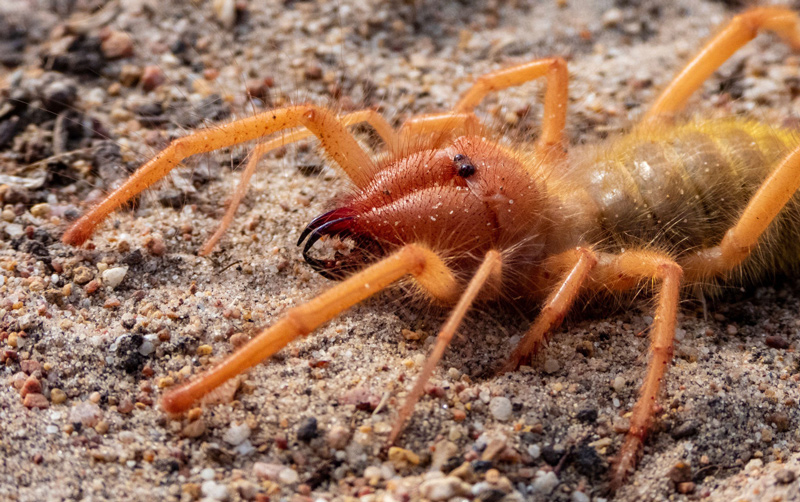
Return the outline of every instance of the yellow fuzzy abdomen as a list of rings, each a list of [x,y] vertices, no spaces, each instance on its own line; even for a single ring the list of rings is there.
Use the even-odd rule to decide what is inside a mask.
[[[599,249],[615,252],[636,247],[659,248],[677,258],[693,251],[718,244],[725,231],[733,225],[758,187],[782,158],[800,143],[800,136],[795,132],[745,120],[728,119],[691,122],[680,126],[639,129],[604,147],[585,151],[571,171],[570,182],[584,191],[590,201],[581,219],[586,230],[581,240]],[[800,262],[800,197],[795,197],[774,222],[744,269],[747,276],[760,276],[768,270],[795,269]]]

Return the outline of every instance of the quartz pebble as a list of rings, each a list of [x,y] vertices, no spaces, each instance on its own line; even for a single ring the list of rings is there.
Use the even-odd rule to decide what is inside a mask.
[[[286,468],[279,472],[277,478],[280,483],[285,485],[296,484],[299,480],[299,474],[295,470],[290,468]]]
[[[511,401],[505,397],[499,396],[491,399],[489,403],[489,408],[490,412],[494,418],[500,421],[506,421],[510,419],[512,414],[512,408]]]
[[[120,285],[121,282],[123,281],[128,270],[127,265],[122,267],[118,267],[110,268],[102,272],[102,280],[105,285],[113,289]]]
[[[70,410],[69,419],[69,423],[80,423],[84,426],[89,427],[94,427],[99,422],[102,412],[97,404],[90,402],[81,402],[76,405]]]
[[[245,423],[233,425],[227,430],[223,436],[223,440],[229,444],[235,446],[239,445],[249,438],[251,432],[250,427]]]
[[[532,485],[536,492],[546,495],[550,495],[559,483],[559,479],[555,473],[551,471],[545,472],[540,470],[536,472],[536,477]]]
[[[448,500],[456,496],[470,494],[470,486],[457,477],[451,476],[441,478],[428,480],[422,483],[419,490],[423,498],[433,501],[441,501]]]
[[[224,500],[228,498],[228,490],[226,486],[211,480],[209,480],[202,483],[201,487],[201,491],[204,496],[210,499],[215,500]]]

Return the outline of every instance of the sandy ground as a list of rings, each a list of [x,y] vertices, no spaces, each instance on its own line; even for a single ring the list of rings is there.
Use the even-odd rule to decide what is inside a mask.
[[[308,100],[342,109],[376,106],[395,123],[417,113],[448,109],[474,76],[517,61],[553,54],[568,57],[571,71],[569,134],[572,144],[599,141],[631,126],[657,92],[718,23],[737,12],[736,2],[473,2],[217,2],[112,2],[21,0],[0,5],[0,194],[4,204],[0,226],[0,357],[4,363],[0,391],[0,500],[345,500],[477,499],[482,500],[800,500],[799,366],[800,285],[787,278],[751,291],[732,289],[709,307],[707,321],[697,302],[687,301],[681,310],[676,356],[664,385],[663,408],[636,475],[614,498],[607,491],[607,462],[617,449],[643,373],[652,305],[646,298],[609,315],[607,306],[594,305],[570,317],[532,367],[501,377],[488,376],[523,331],[530,316],[483,308],[470,316],[455,347],[448,352],[400,442],[405,450],[387,459],[380,450],[396,412],[443,317],[442,311],[407,304],[401,291],[389,293],[360,305],[253,371],[217,403],[173,421],[156,406],[162,389],[229,353],[242,337],[331,284],[307,267],[294,243],[309,220],[331,207],[344,185],[311,147],[291,147],[264,161],[236,221],[210,259],[196,255],[221,215],[247,149],[239,148],[193,159],[140,200],[135,211],[119,211],[102,226],[89,244],[78,250],[57,242],[67,222],[176,136],[265,107]],[[800,116],[799,59],[767,35],[723,67],[691,106],[700,115],[744,113],[778,125],[794,126]],[[538,132],[540,86],[534,83],[487,99],[481,114],[516,138]],[[123,266],[128,271],[115,289],[107,284]],[[364,144],[380,147],[363,129]]]

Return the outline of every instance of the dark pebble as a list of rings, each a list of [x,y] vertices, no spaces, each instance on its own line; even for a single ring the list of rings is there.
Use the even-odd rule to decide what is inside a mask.
[[[122,258],[121,262],[125,265],[133,266],[141,264],[143,262],[144,258],[142,251],[140,249],[136,249],[129,253]]]
[[[100,74],[106,63],[101,48],[101,40],[95,36],[79,36],[68,46],[66,54],[44,54],[42,58],[43,66],[47,66],[51,69],[58,72],[76,74],[85,74],[93,78]]]
[[[577,415],[577,419],[581,422],[586,423],[593,423],[598,419],[598,414],[597,410],[593,409],[585,409],[580,411],[579,411]]]
[[[493,463],[490,461],[480,460],[476,460],[472,462],[471,461],[471,465],[473,472],[480,474],[486,472],[493,467]]]
[[[318,428],[317,419],[314,417],[308,417],[302,422],[297,431],[297,439],[304,442],[308,442],[318,436]]]
[[[41,96],[42,104],[47,111],[54,113],[58,113],[68,108],[72,107],[77,97],[78,89],[73,83],[61,80],[48,84],[43,90]]]
[[[606,471],[608,466],[604,459],[599,455],[595,448],[585,445],[581,445],[571,452],[570,459],[578,472],[582,475],[592,478],[597,478],[603,475]]]
[[[122,367],[126,373],[131,374],[137,373],[144,365],[147,358],[138,351],[144,340],[142,335],[135,333],[123,339],[119,344],[116,351],[117,356],[120,358]]]
[[[548,445],[543,447],[541,451],[542,457],[549,465],[554,466],[558,464],[561,460],[565,454],[565,450],[561,448],[554,448],[553,445]]]
[[[787,469],[783,469],[775,474],[776,481],[780,484],[787,484],[791,483],[796,479],[796,475],[794,471]]]
[[[776,349],[786,349],[790,347],[790,342],[786,339],[780,336],[776,335],[770,335],[765,338],[765,343],[768,347]]]
[[[674,429],[670,433],[672,438],[677,440],[687,438],[696,435],[698,431],[698,427],[696,423],[692,421],[688,421],[679,425]]]
[[[19,130],[20,118],[17,116],[13,116],[8,119],[0,122],[0,150],[8,146],[9,146]]]
[[[692,470],[690,465],[681,461],[676,464],[667,472],[666,477],[671,481],[677,486],[681,483],[688,482],[692,480]]]

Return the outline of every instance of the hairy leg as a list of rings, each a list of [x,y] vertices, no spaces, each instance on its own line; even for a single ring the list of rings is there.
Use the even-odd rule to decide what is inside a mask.
[[[531,356],[535,351],[545,340],[546,335],[559,326],[576,299],[590,272],[597,262],[595,254],[587,248],[578,248],[550,258],[544,265],[547,270],[557,274],[563,274],[563,278],[545,301],[541,311],[533,324],[523,337],[506,363],[501,369],[500,373],[515,370],[522,364],[530,360]]]
[[[302,305],[289,310],[274,324],[258,333],[256,337],[219,364],[183,385],[166,393],[161,400],[162,408],[169,413],[179,413],[187,410],[205,395],[222,384],[274,354],[296,338],[307,335],[319,326],[352,306],[381,291],[409,273],[428,292],[437,299],[452,301],[458,296],[460,288],[453,274],[436,253],[421,245],[409,244],[390,256],[374,264]]]
[[[563,154],[563,134],[566,121],[566,115],[568,99],[568,83],[569,77],[566,60],[557,57],[536,60],[495,71],[479,77],[474,84],[462,97],[455,107],[454,112],[471,112],[489,93],[515,86],[543,77],[546,79],[546,91],[544,101],[544,111],[542,125],[542,133],[537,142],[537,152],[549,154],[552,150]]]
[[[644,117],[643,122],[669,118],[675,113],[683,109],[689,97],[726,61],[743,46],[756,37],[758,33],[765,30],[774,32],[782,38],[792,49],[800,51],[800,23],[797,13],[785,7],[769,6],[765,7],[754,7],[734,17],[720,32],[716,34],[668,85]]]
[[[673,343],[680,289],[683,273],[681,267],[665,254],[649,251],[630,251],[617,255],[600,255],[598,264],[589,277],[593,288],[600,289],[625,290],[636,286],[643,280],[660,281],[656,310],[650,334],[649,359],[646,377],[640,389],[640,395],[633,409],[629,430],[613,466],[611,476],[611,487],[614,491],[623,484],[627,476],[634,470],[655,412],[656,401],[662,380],[672,359],[673,353]]]
[[[358,188],[367,185],[375,164],[335,115],[329,111],[313,105],[298,105],[273,110],[196,133],[175,140],[155,157],[141,167],[119,187],[73,224],[62,236],[62,242],[73,245],[80,245],[90,237],[95,227],[112,212],[162,178],[184,159],[195,154],[209,152],[269,135],[278,131],[304,126],[319,138],[322,147],[335,161]]]
[[[456,330],[482,288],[488,283],[500,281],[502,258],[498,251],[490,251],[485,257],[481,265],[437,336],[436,343],[397,417],[395,423],[388,439],[388,445],[393,444],[401,432],[406,421],[411,415],[417,402],[423,393],[424,387],[454,336]]]
[[[232,222],[237,209],[245,195],[249,186],[249,182],[261,158],[269,152],[275,149],[307,138],[314,134],[308,129],[293,130],[282,136],[257,145],[250,154],[248,162],[241,175],[241,179],[232,196],[231,201],[221,222],[216,230],[204,245],[199,253],[202,257],[210,254],[226,230]],[[398,136],[388,122],[379,114],[372,110],[359,110],[340,117],[341,123],[347,126],[365,122],[372,126],[387,146],[390,151],[394,151],[398,144]]]

